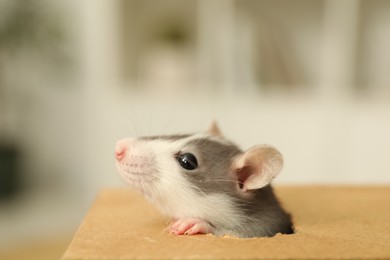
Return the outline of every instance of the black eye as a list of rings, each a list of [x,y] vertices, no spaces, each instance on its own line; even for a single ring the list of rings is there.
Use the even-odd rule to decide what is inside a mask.
[[[183,153],[185,154],[180,154],[176,157],[178,161],[181,166],[182,167],[187,170],[193,170],[197,168],[198,167],[198,163],[196,158],[193,154],[189,153]]]

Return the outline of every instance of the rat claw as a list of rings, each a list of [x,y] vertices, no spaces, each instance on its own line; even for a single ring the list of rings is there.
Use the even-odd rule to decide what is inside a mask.
[[[211,232],[210,226],[206,223],[196,223],[196,224],[187,230],[186,233],[187,235],[204,234],[210,232]]]
[[[163,230],[163,232],[167,232],[172,235],[172,234],[176,234],[177,230],[177,226],[180,224],[179,220],[176,220],[173,222],[167,227]]]

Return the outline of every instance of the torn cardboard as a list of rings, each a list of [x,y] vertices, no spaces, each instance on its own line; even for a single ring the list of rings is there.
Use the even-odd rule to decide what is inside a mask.
[[[62,259],[124,259],[145,258],[149,259],[176,258],[184,259],[188,258],[211,259],[219,258],[298,259],[324,259],[357,258],[362,259],[385,258],[390,259],[390,187],[343,187],[321,186],[308,186],[304,187],[275,187],[276,193],[284,206],[293,216],[296,233],[292,235],[283,235],[279,234],[270,238],[261,238],[241,239],[227,236],[223,237],[216,237],[212,235],[179,236],[171,235],[163,231],[170,221],[165,219],[141,196],[130,189],[108,189],[101,192],[81,225],[64,255]]]

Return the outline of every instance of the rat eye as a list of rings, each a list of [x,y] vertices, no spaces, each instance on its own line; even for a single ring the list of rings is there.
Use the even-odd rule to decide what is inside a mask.
[[[193,170],[197,168],[198,167],[198,163],[196,158],[193,154],[189,153],[185,153],[183,154],[178,154],[176,158],[181,166],[182,167],[187,170]]]

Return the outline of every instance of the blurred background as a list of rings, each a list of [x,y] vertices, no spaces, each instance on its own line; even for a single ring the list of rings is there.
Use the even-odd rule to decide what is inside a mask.
[[[276,185],[306,184],[390,185],[390,0],[316,0],[273,1],[269,0],[113,0],[54,1],[50,0],[0,0],[0,259],[55,259],[61,256],[98,191],[107,187],[126,186],[116,173],[113,156],[114,144],[118,138],[129,136],[197,132],[205,130],[212,119],[217,119],[223,132],[244,149],[256,144],[267,143],[276,146],[285,157],[285,169],[276,181]]]

